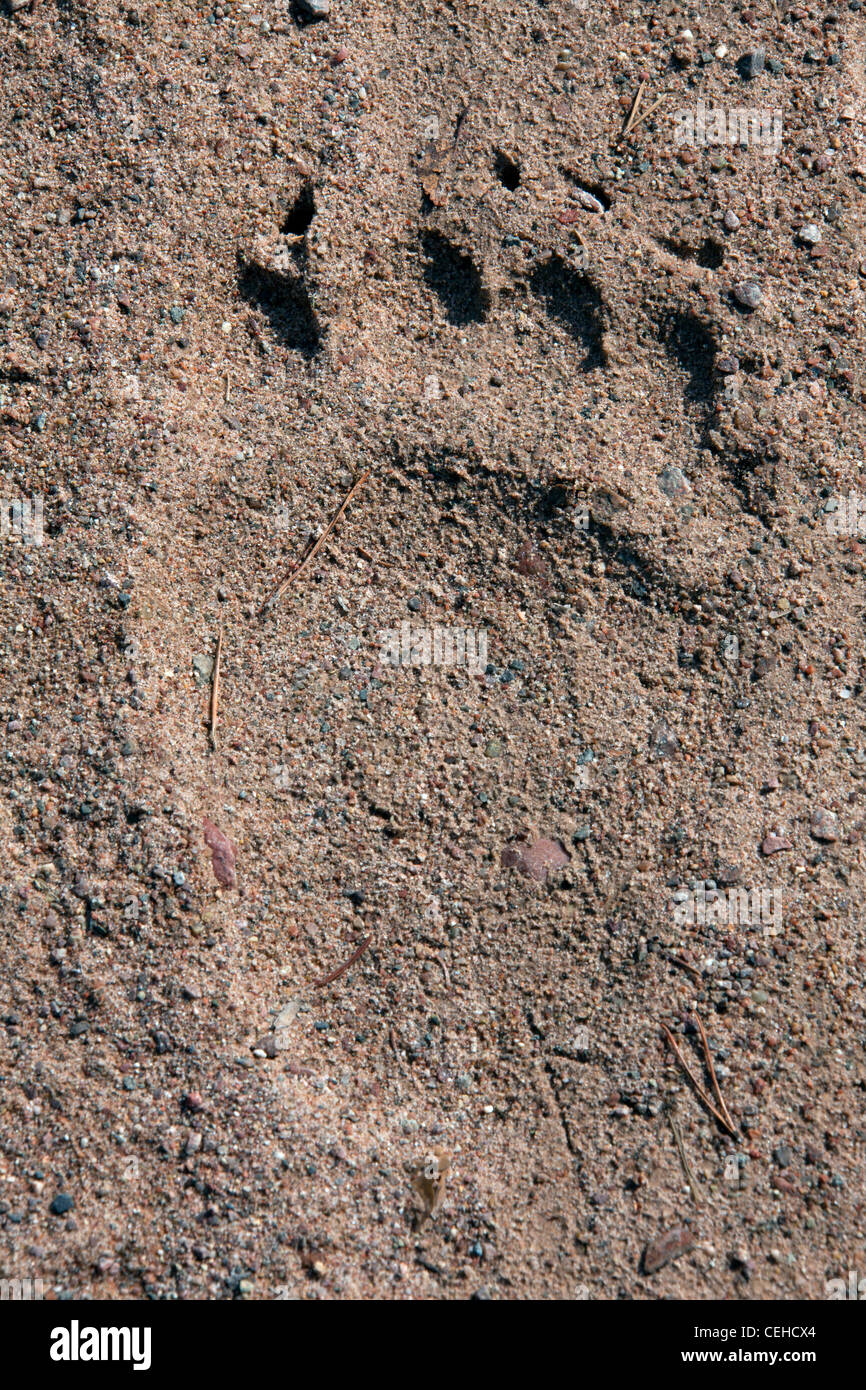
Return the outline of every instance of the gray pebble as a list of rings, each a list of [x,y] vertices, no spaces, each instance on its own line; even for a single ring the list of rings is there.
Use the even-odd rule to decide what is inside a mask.
[[[742,282],[734,286],[733,291],[734,297],[740,305],[751,310],[758,308],[763,301],[763,294],[759,286],[754,282]]]
[[[682,470],[677,465],[664,469],[658,479],[658,484],[661,491],[670,498],[676,498],[688,494],[691,490],[688,480]]]
[[[750,80],[759,75],[764,69],[766,58],[766,50],[761,46],[741,56],[737,65],[740,74],[744,80]]]
[[[197,684],[203,685],[210,681],[212,675],[214,663],[214,659],[210,656],[206,654],[197,654],[193,656],[192,664],[195,677]]]
[[[810,223],[803,226],[798,233],[798,239],[803,243],[809,245],[816,245],[821,241],[822,237],[821,229],[814,223]]]
[[[832,812],[820,807],[812,813],[810,828],[813,838],[827,842],[837,841],[838,835],[838,817]]]

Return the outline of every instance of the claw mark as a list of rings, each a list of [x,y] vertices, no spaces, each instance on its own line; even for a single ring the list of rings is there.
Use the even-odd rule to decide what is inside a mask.
[[[520,183],[520,168],[518,163],[502,151],[497,151],[495,156],[494,171],[497,177],[507,190],[515,191]]]
[[[287,215],[281,228],[283,234],[294,235],[298,236],[304,234],[312,223],[316,210],[312,184],[306,183],[302,187]]]
[[[694,263],[703,268],[718,269],[723,264],[725,256],[725,247],[713,237],[705,237],[698,248],[675,238],[662,236],[656,239],[660,247],[684,261]]]
[[[579,194],[587,194],[601,205],[601,210],[606,212],[610,209],[612,201],[610,196],[601,184],[584,177],[572,166],[564,166],[562,170],[563,174],[576,188]]]

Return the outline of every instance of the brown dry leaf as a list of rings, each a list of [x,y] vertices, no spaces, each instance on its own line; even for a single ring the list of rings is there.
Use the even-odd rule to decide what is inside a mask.
[[[204,840],[212,852],[212,865],[215,877],[222,887],[237,887],[236,865],[236,847],[221,830],[205,817],[203,824]]]
[[[424,1217],[432,1217],[437,1214],[441,1207],[444,1199],[447,1175],[450,1168],[450,1154],[444,1149],[434,1148],[426,1154],[413,1175],[413,1184],[424,1205]]]

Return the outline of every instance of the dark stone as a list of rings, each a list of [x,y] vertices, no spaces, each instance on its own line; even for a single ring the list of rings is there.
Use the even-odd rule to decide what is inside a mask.
[[[764,69],[766,58],[766,51],[762,46],[745,54],[738,60],[737,67],[741,77],[745,80],[751,80],[760,74]]]

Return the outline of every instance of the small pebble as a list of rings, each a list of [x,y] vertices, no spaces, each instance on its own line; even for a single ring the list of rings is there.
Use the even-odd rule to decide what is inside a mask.
[[[826,842],[836,841],[838,837],[838,819],[834,813],[824,808],[818,808],[812,814],[810,827],[813,838]]]
[[[753,310],[759,307],[763,301],[763,294],[759,286],[754,282],[742,282],[734,286],[733,290],[734,298],[742,307]]]
[[[659,476],[658,482],[660,490],[671,499],[687,495],[692,490],[682,470],[677,466],[672,466],[664,470]]]
[[[570,856],[560,841],[542,837],[530,845],[525,842],[507,847],[501,854],[501,863],[503,868],[515,867],[522,873],[539,882],[545,882],[550,872],[564,868],[570,863]]]
[[[775,833],[770,833],[764,839],[761,846],[762,853],[766,856],[770,856],[779,852],[789,850],[793,848],[792,842],[783,836]]]
[[[821,241],[822,235],[820,228],[814,223],[810,223],[805,225],[799,230],[798,239],[803,243],[807,245],[815,245]]]
[[[206,654],[197,654],[193,656],[192,662],[194,674],[197,684],[201,686],[206,684],[211,680],[214,663],[214,658]]]
[[[696,1239],[694,1233],[687,1226],[678,1226],[667,1231],[647,1244],[642,1257],[642,1272],[646,1275],[652,1275],[673,1260],[692,1249]]]
[[[741,77],[745,80],[751,80],[763,72],[766,60],[766,50],[761,46],[741,56],[737,65]]]

